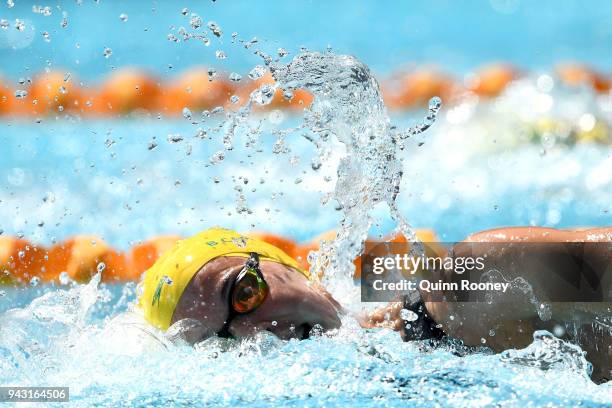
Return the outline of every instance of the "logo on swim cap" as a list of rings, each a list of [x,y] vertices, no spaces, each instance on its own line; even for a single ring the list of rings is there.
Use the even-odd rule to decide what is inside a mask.
[[[164,283],[170,285],[173,283],[172,279],[165,275],[159,279],[152,301],[152,305],[158,304],[158,307],[160,301],[161,293]]]

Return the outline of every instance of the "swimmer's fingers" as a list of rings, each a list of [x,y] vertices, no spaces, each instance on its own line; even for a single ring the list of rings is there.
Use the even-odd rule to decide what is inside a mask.
[[[376,310],[364,316],[364,327],[389,328],[395,330],[399,330],[401,326],[400,312],[404,304],[400,302],[393,302],[382,308]]]

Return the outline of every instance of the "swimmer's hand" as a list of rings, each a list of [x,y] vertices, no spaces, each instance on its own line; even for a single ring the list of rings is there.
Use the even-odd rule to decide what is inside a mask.
[[[363,322],[360,322],[363,328],[385,328],[392,329],[399,332],[403,341],[421,340],[428,339],[441,339],[445,334],[432,318],[430,317],[426,308],[422,301],[412,302],[406,297],[402,302],[392,302],[382,308],[375,310],[373,313],[363,316]]]
[[[389,304],[370,313],[365,313],[357,317],[360,324],[363,328],[386,328],[401,332],[402,329],[405,325],[403,320],[401,319],[400,314],[404,304],[403,302],[391,302]]]

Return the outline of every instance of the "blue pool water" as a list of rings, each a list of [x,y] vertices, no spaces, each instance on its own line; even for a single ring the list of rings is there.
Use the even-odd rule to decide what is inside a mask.
[[[244,0],[228,2],[198,1],[164,2],[160,1],[53,1],[40,5],[50,6],[52,14],[48,16],[32,12],[33,3],[16,1],[13,9],[0,4],[0,19],[20,19],[31,25],[19,36],[15,30],[0,31],[0,73],[14,80],[31,75],[47,67],[71,71],[89,83],[121,66],[136,65],[160,75],[172,75],[194,65],[212,65],[229,71],[235,70],[244,74],[259,61],[257,57],[232,44],[230,34],[236,31],[245,41],[257,36],[269,53],[282,46],[295,55],[301,46],[321,51],[329,45],[337,52],[356,55],[379,75],[385,75],[405,64],[434,64],[447,71],[464,73],[492,61],[507,61],[529,70],[547,70],[560,61],[573,60],[584,62],[604,70],[612,70],[612,56],[608,49],[612,36],[612,5],[606,0],[588,1],[566,0],[560,8],[555,0],[532,2],[517,0],[490,0],[481,2],[427,1],[406,2],[400,1],[387,2],[383,8],[376,2],[344,0],[331,2],[270,0],[262,4]],[[206,47],[195,41],[178,44],[167,40],[167,35],[189,25],[189,18],[180,13],[185,8],[201,16],[205,22],[212,20],[220,24],[225,38]],[[229,59],[217,60],[214,54],[219,49],[225,51]],[[107,59],[102,53],[108,46],[113,54]],[[43,31],[49,32],[50,42],[43,41]],[[67,21],[66,28],[60,27],[65,12]],[[120,14],[127,14],[127,22],[119,19]]]
[[[50,119],[36,125],[21,123],[2,124],[0,140],[6,155],[0,170],[2,197],[0,204],[0,228],[8,235],[22,234],[35,241],[47,244],[77,233],[97,235],[120,249],[126,249],[132,244],[159,234],[189,235],[216,224],[241,230],[263,230],[282,234],[303,242],[338,225],[339,215],[331,201],[322,207],[321,198],[332,189],[336,161],[333,157],[321,170],[314,172],[309,164],[314,153],[311,143],[296,135],[286,143],[291,151],[277,154],[272,153],[276,137],[270,134],[262,136],[262,153],[252,156],[238,143],[220,164],[212,165],[210,159],[223,146],[217,138],[203,140],[195,136],[199,127],[184,121],[135,120],[102,122],[56,121]],[[454,124],[444,118],[427,134],[410,142],[404,156],[404,177],[398,202],[401,210],[415,227],[433,229],[443,241],[459,240],[476,231],[506,225],[537,225],[567,227],[612,225],[612,150],[610,146],[585,143],[572,147],[556,146],[543,153],[542,145],[522,140],[516,135],[513,120],[503,126],[478,119],[468,123]],[[382,207],[378,213],[380,226],[371,233],[388,232],[391,225]],[[174,144],[167,140],[169,135],[180,135],[184,140]],[[287,127],[297,119],[288,116],[282,124]],[[246,205],[252,213],[238,211]],[[400,123],[412,123],[408,118],[400,119]],[[496,138],[488,136],[495,128]],[[149,151],[152,142],[158,146]]]

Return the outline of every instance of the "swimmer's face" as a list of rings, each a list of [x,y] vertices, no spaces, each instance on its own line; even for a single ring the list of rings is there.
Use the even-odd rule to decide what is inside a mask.
[[[231,298],[232,285],[245,264],[245,257],[220,257],[204,265],[188,285],[174,313],[172,322],[187,318],[198,319],[210,332],[218,333],[223,329],[228,318],[232,318],[227,328],[229,334],[235,337],[245,337],[260,331],[268,331],[283,339],[296,338],[302,339],[308,337],[311,328],[319,324],[325,331],[341,326],[338,314],[340,308],[337,302],[322,288],[309,282],[307,278],[300,273],[284,265],[273,262],[262,260],[260,264],[261,273],[268,287],[268,294],[260,305],[248,313],[238,314],[232,313]]]

